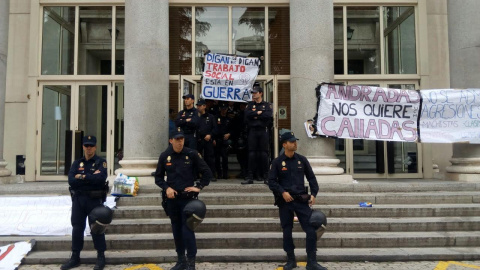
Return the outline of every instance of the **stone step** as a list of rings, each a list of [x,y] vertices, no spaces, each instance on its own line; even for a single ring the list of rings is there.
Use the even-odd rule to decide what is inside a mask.
[[[359,184],[348,183],[350,184],[326,183],[320,183],[320,190],[323,192],[416,192],[439,191],[471,191],[480,190],[480,184],[472,183],[451,182],[431,181],[411,183],[409,182],[403,183],[399,182],[391,183],[387,181],[369,180],[358,180]],[[260,181],[255,181],[253,185],[241,185],[242,179],[230,179],[226,180],[219,180],[210,184],[203,192],[224,192],[230,190],[241,192],[270,192],[269,188]],[[140,187],[140,194],[151,193],[160,193],[160,188],[155,185],[145,185]]]
[[[426,192],[404,193],[356,193],[350,192],[328,193],[318,193],[316,203],[320,205],[325,204],[357,204],[364,201],[370,202],[374,204],[453,204],[480,203],[480,192],[465,191],[447,192],[443,191],[441,192]],[[254,204],[273,204],[274,200],[272,193],[249,193],[225,192],[223,193],[206,193],[200,194],[200,199],[208,205],[231,205]],[[140,194],[136,197],[122,197],[117,203],[118,206],[149,205],[160,205],[161,201],[161,194]]]
[[[419,248],[322,248],[320,247],[317,252],[317,258],[319,262],[324,261],[368,261],[372,262],[389,261],[416,261],[437,260],[471,261],[480,259],[480,248],[472,247]],[[199,249],[197,255],[197,261],[204,262],[284,262],[286,258],[285,252],[280,248],[272,249]],[[148,250],[117,250],[113,251],[109,250],[106,253],[106,260],[107,264],[139,264],[154,263],[158,264],[171,262],[175,262],[177,258],[174,248],[167,250],[160,250],[156,249]],[[65,262],[70,256],[70,251],[32,251],[23,259],[23,264],[60,264]],[[81,253],[81,262],[87,264],[94,264],[96,259],[96,251],[85,251]],[[306,252],[298,247],[295,251],[297,261],[306,261]],[[272,269],[276,269],[277,265],[272,263]]]
[[[480,232],[463,232],[453,231],[451,232],[348,232],[325,233],[318,243],[318,247],[327,248],[369,248],[432,247],[478,247],[480,243]],[[221,249],[233,249],[237,248],[248,249],[274,249],[282,246],[282,232],[254,232],[250,233],[196,233],[197,248],[204,249],[215,247]],[[172,248],[173,244],[172,233],[165,232],[156,234],[123,234],[106,235],[107,250],[141,250],[156,249],[167,250]],[[71,236],[56,237],[35,237],[36,242],[35,251],[60,251],[69,250],[71,246]],[[305,232],[293,232],[295,247],[300,248],[305,248]],[[2,237],[2,246],[6,242],[11,243],[25,237]],[[93,250],[93,243],[90,237],[86,237],[84,250]]]
[[[431,231],[480,231],[480,217],[433,217],[428,218],[328,218],[328,232],[402,232]],[[278,218],[206,218],[202,224],[197,228],[197,232],[204,232],[217,233],[230,232],[234,233],[241,232],[281,232],[280,222]],[[170,219],[119,219],[113,221],[108,228],[108,234],[153,234],[161,232],[171,231]],[[302,231],[300,224],[298,222],[294,227],[294,231]]]
[[[329,218],[338,217],[442,217],[446,216],[450,217],[463,216],[480,216],[480,204],[432,204],[428,205],[420,204],[408,204],[404,205],[392,204],[382,204],[367,208],[363,208],[356,205],[316,205],[315,208],[324,212]],[[224,218],[247,217],[278,217],[278,207],[271,205],[207,205],[207,217],[211,218],[226,217]],[[115,209],[114,216],[115,219],[157,218],[166,218],[165,212],[161,206],[153,205],[145,205],[141,206],[120,206]]]
[[[320,183],[320,190],[323,192],[416,192],[439,191],[471,191],[480,190],[480,183],[472,183],[445,181],[422,179],[404,179],[386,180],[382,179],[374,180],[365,180],[359,179],[357,184],[351,183],[346,184],[332,183]],[[68,195],[68,185],[67,181],[58,181],[56,182],[30,182],[18,184],[0,185],[0,195]],[[242,179],[229,179],[227,180],[221,180],[211,183],[203,192],[207,193],[214,192],[224,192],[230,190],[241,193],[246,192],[270,192],[267,186],[257,180],[254,185],[240,185]],[[159,193],[160,189],[155,185],[140,185],[139,194],[154,193]],[[113,185],[113,179],[110,179],[110,185]]]

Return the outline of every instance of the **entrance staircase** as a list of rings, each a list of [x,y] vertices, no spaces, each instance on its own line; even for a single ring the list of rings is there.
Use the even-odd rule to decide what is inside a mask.
[[[327,230],[318,243],[318,257],[320,261],[397,261],[420,260],[480,260],[480,184],[415,179],[411,180],[360,180],[358,184],[321,184],[315,207],[323,211],[328,217]],[[278,210],[273,204],[273,196],[266,186],[261,183],[243,186],[238,179],[215,182],[205,188],[200,197],[207,205],[207,217],[197,230],[198,260],[210,262],[284,261],[286,257],[282,247],[282,234],[278,218]],[[139,196],[132,198],[119,198],[114,215],[114,221],[107,231],[107,264],[140,263],[159,263],[176,261],[176,257],[169,220],[160,205],[161,199],[158,186],[141,186]],[[24,239],[36,239],[36,246],[24,260],[24,264],[60,264],[70,255],[71,236],[37,237],[1,236],[0,246]],[[301,230],[300,224],[295,224],[294,231],[297,259],[306,260],[305,235]],[[84,263],[95,263],[95,254],[91,237],[87,237],[82,257]],[[0,187],[0,195],[30,196],[26,188],[4,190],[5,185]],[[65,193],[66,183],[61,183],[61,188],[53,189],[52,194]],[[360,208],[358,202],[373,202],[373,208]],[[32,189],[31,194],[38,194],[38,189]]]

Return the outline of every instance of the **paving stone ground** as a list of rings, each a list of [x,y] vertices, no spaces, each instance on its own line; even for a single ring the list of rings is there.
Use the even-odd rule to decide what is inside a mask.
[[[321,264],[331,270],[405,270],[463,270],[480,269],[480,261],[445,262],[433,261],[419,261],[413,262],[408,262],[322,262]],[[201,270],[277,270],[282,263],[269,262],[267,263],[197,263],[196,269]],[[133,265],[107,265],[106,270],[168,270],[175,264],[166,262],[165,264]],[[47,270],[60,269],[60,265],[21,265],[18,270]],[[82,270],[93,269],[93,265],[84,265],[74,269]],[[295,270],[302,270],[306,267],[300,266]]]

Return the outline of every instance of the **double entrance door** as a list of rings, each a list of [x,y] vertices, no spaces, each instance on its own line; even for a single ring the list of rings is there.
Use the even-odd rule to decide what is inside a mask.
[[[37,129],[36,180],[66,180],[71,163],[76,159],[83,156],[82,137],[88,135],[97,136],[97,155],[107,160],[109,175],[113,174],[114,170],[119,167],[118,162],[123,156],[123,106],[124,86],[123,82],[109,82],[43,82],[39,84],[38,94]]]
[[[278,111],[278,96],[277,92],[278,86],[278,80],[276,74],[271,76],[258,76],[256,82],[260,83],[261,86],[264,90],[263,99],[268,102],[272,103],[273,107],[273,118],[272,145],[271,147],[272,151],[272,157],[277,157],[279,152],[278,144],[279,134],[279,127],[278,122],[279,118]],[[184,106],[182,96],[188,94],[192,94],[198,99],[201,95],[201,76],[179,75],[178,94],[178,110],[182,110]]]
[[[423,178],[422,167],[422,158],[421,145],[413,142],[394,142],[367,140],[336,139],[336,156],[342,162],[338,165],[344,168],[345,172],[352,175],[355,178]],[[407,81],[393,82],[395,81],[381,82],[349,81],[344,83],[347,85],[366,85],[378,87],[415,90],[418,89],[418,82],[414,81]]]

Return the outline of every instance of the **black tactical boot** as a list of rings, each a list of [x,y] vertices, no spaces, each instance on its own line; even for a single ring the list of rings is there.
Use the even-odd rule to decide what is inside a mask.
[[[187,266],[186,270],[195,270],[195,257],[191,258],[188,258],[187,261]]]
[[[284,270],[290,270],[297,267],[297,265],[294,252],[293,250],[288,252],[287,253],[287,262],[283,267]]]
[[[65,263],[62,265],[60,269],[62,270],[66,270],[74,268],[79,266],[80,264],[80,252],[72,252],[71,258]]]
[[[178,258],[177,261],[176,265],[172,268],[170,269],[173,270],[185,270],[187,266],[186,258],[185,255],[180,255],[180,254],[176,257]]]
[[[105,266],[106,262],[105,261],[105,256],[103,251],[99,252],[97,252],[97,260],[95,265],[93,269],[96,270],[103,270]]]
[[[249,172],[246,177],[245,180],[246,181],[241,182],[242,185],[249,184],[253,184],[253,173],[251,172]]]
[[[265,185],[268,185],[268,173],[266,173],[262,176],[264,177],[262,178]]]
[[[306,269],[309,270],[327,270],[327,268],[322,266],[321,265],[317,263],[316,256],[316,252],[312,252],[307,254],[307,262]]]

